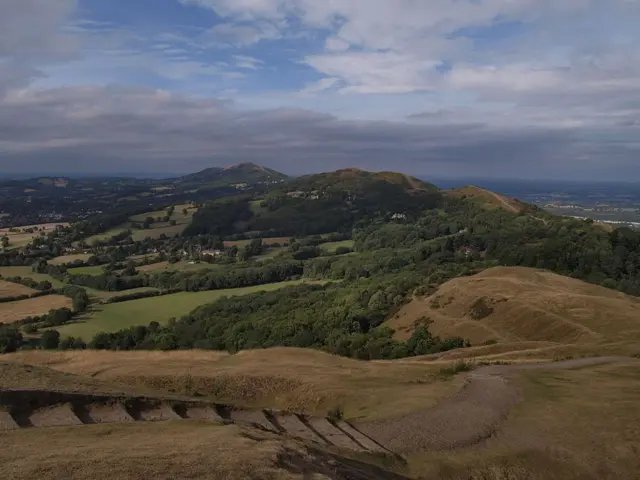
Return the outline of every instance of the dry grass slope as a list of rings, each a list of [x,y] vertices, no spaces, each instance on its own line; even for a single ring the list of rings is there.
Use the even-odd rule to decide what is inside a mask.
[[[433,334],[444,337],[459,336],[470,340],[473,345],[498,342],[499,346],[486,347],[488,355],[509,351],[551,348],[558,345],[594,346],[618,346],[621,353],[632,353],[640,349],[640,299],[577,280],[534,269],[500,267],[487,270],[475,276],[454,279],[444,284],[433,296],[413,299],[386,323],[396,330],[397,338],[409,338],[416,325],[426,323]],[[615,349],[606,351],[615,354]]]
[[[470,198],[476,200],[486,208],[493,209],[503,209],[512,213],[517,213],[523,210],[524,205],[517,201],[490,191],[474,186],[468,186],[445,192],[445,195],[457,198]]]
[[[312,350],[277,348],[267,350],[243,351],[234,355],[210,351],[144,352],[110,352],[88,351],[66,352],[25,351],[5,357],[11,361],[48,367],[55,370],[142,389],[184,395],[194,395],[245,407],[290,410],[311,415],[326,415],[332,408],[341,407],[348,419],[370,419],[383,418],[424,409],[435,405],[442,399],[452,395],[462,386],[463,378],[455,378],[444,382],[437,376],[442,365],[437,362],[364,362],[335,356]]]

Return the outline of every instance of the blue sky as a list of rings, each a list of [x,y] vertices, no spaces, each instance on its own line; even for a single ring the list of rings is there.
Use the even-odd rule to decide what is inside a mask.
[[[0,5],[0,164],[5,172],[72,170],[80,172],[141,171],[183,172],[244,161],[261,163],[293,174],[353,166],[372,169],[393,169],[421,175],[546,178],[623,179],[640,175],[640,1],[629,0],[251,0],[1,0]]]

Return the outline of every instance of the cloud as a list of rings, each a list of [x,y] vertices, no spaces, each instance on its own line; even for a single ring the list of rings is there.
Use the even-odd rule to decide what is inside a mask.
[[[74,57],[78,51],[79,45],[76,36],[64,32],[63,28],[74,13],[76,6],[76,0],[1,0],[0,5],[0,95],[8,89],[27,84],[34,79],[44,76],[38,67],[40,63],[68,60]]]
[[[233,57],[236,67],[240,68],[252,70],[256,70],[261,69],[265,62],[256,58],[244,55],[234,55]]]
[[[241,47],[253,45],[263,40],[274,40],[281,37],[281,33],[273,25],[263,22],[252,24],[253,25],[221,23],[214,26],[202,36],[207,46],[230,46]]]
[[[640,173],[631,158],[640,151],[639,142],[606,136],[614,130],[600,130],[602,137],[595,142],[590,128],[524,127],[517,125],[495,127],[477,118],[464,122],[457,114],[423,115],[404,122],[345,121],[331,115],[296,109],[279,109],[263,111],[240,111],[227,101],[212,99],[192,99],[156,89],[113,87],[69,87],[42,91],[19,91],[6,96],[0,104],[0,161],[5,172],[29,169],[33,172],[50,170],[52,164],[59,171],[92,172],[126,171],[181,172],[251,160],[291,173],[301,173],[353,166],[372,169],[392,169],[427,175],[448,174],[512,176],[572,175],[576,166],[572,159],[581,158],[604,175],[612,175],[605,160],[612,156],[626,175]],[[639,125],[627,125],[633,134],[640,133]]]

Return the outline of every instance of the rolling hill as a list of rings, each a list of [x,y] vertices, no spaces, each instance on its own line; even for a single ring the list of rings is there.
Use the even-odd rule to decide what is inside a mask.
[[[475,346],[487,343],[510,344],[524,342],[543,342],[537,346],[568,345],[618,345],[622,351],[635,352],[640,344],[640,300],[619,292],[541,270],[513,267],[495,267],[473,276],[456,278],[444,284],[431,296],[414,298],[385,323],[396,331],[397,338],[409,338],[417,325],[428,325],[429,331],[438,336],[460,336],[467,339]]]

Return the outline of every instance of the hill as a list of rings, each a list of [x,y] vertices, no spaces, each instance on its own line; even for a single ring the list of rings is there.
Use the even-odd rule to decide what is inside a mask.
[[[436,207],[442,199],[437,187],[399,173],[375,173],[352,169],[333,172],[296,178],[272,189],[258,205],[252,205],[249,197],[227,200],[209,205],[198,212],[190,228],[186,230],[187,235],[211,234],[228,235],[246,232],[259,232],[264,236],[309,235],[337,232],[350,232],[358,222],[371,222],[379,219],[390,220],[394,214],[406,219],[414,219],[427,209]]]
[[[355,168],[349,168],[331,172],[304,176],[292,180],[286,187],[286,192],[318,190],[323,191],[332,189],[349,191],[354,194],[363,193],[370,189],[378,187],[383,184],[389,184],[399,186],[405,191],[422,191],[435,192],[439,190],[436,186],[405,174],[394,172],[370,172]]]
[[[487,209],[501,209],[513,213],[518,213],[526,209],[528,205],[514,199],[509,198],[488,190],[470,185],[465,187],[444,192],[445,196],[462,199],[470,199]]]
[[[260,184],[275,184],[280,183],[288,178],[286,175],[271,169],[252,163],[243,163],[222,168],[216,167],[209,168],[180,178],[175,182],[179,185],[182,184],[198,184],[198,183],[222,185],[243,184],[251,185]]]
[[[571,345],[617,345],[623,350],[635,351],[640,343],[640,300],[609,289],[545,271],[526,268],[496,267],[470,277],[456,278],[445,283],[432,296],[415,298],[399,310],[385,325],[395,329],[397,338],[409,338],[417,325],[425,324],[433,334],[445,337],[462,336],[475,345],[486,343],[548,342],[546,346],[554,344]]]

